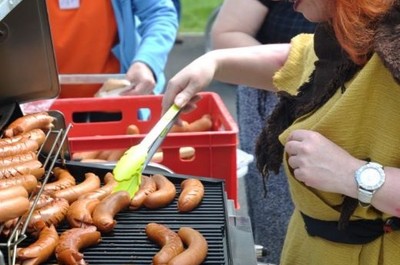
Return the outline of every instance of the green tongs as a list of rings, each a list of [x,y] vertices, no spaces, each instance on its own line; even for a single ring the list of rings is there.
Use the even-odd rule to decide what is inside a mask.
[[[118,183],[114,190],[114,192],[122,190],[128,191],[131,197],[132,198],[138,190],[140,186],[142,173],[145,168],[148,164],[175,122],[180,112],[180,108],[173,104],[155,125],[141,142],[127,150],[117,163],[113,171],[114,178]]]

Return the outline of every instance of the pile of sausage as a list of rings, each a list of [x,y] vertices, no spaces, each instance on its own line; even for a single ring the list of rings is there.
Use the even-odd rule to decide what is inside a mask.
[[[54,254],[60,264],[85,264],[84,257],[80,251],[86,247],[98,244],[101,240],[101,234],[111,232],[116,224],[115,215],[122,210],[134,210],[144,207],[151,209],[157,209],[166,206],[172,202],[176,196],[175,185],[162,175],[143,176],[140,188],[132,199],[126,191],[113,192],[116,183],[112,174],[108,173],[104,176],[102,185],[100,177],[90,172],[85,173],[85,179],[79,184],[66,168],[54,167],[50,180],[43,187],[40,181],[44,175],[45,170],[38,158],[38,151],[46,138],[46,131],[52,128],[54,118],[45,112],[26,115],[12,122],[3,132],[3,136],[0,140],[0,237],[7,238],[17,224],[22,225],[27,222],[29,210],[35,205],[27,227],[27,232],[36,240],[28,246],[17,250],[17,264],[40,264],[46,261]],[[181,184],[181,192],[178,199],[178,212],[189,212],[199,205],[204,195],[204,188],[200,180],[194,179],[186,179]],[[191,237],[201,238],[201,234],[191,228],[185,227],[182,232],[178,232],[180,238],[187,247],[185,251],[183,247],[175,254],[186,255],[196,248],[192,241]],[[164,238],[154,238],[150,223],[146,230],[150,240],[154,241],[162,247],[159,253],[164,253],[170,244],[168,235],[160,233]],[[207,244],[204,238],[201,249],[204,257],[196,260],[192,263],[170,263],[173,264],[200,264],[206,256],[207,250]],[[59,235],[57,228],[64,221],[68,222],[70,228]],[[158,256],[163,254],[156,254],[154,264],[165,264],[157,262]],[[40,188],[44,189],[41,195],[36,196]]]
[[[176,197],[176,190],[174,184],[162,175],[142,176],[142,182],[139,190],[132,199],[126,191],[112,192],[116,184],[112,173],[107,173],[104,177],[104,185],[102,185],[99,177],[92,173],[85,173],[85,180],[78,184],[75,183],[75,178],[65,169],[55,167],[54,172],[54,181],[45,185],[43,194],[28,226],[28,231],[38,239],[26,248],[19,248],[17,255],[19,264],[39,264],[45,261],[54,253],[59,264],[86,264],[81,250],[89,246],[98,244],[101,240],[101,234],[111,232],[116,225],[115,215],[124,210],[133,210],[145,207],[152,209],[156,209],[167,206]],[[199,179],[186,179],[181,183],[182,189],[178,199],[178,210],[182,212],[191,211],[199,205],[204,195],[204,187]],[[202,237],[198,232],[190,228],[184,228],[190,231],[182,232],[182,242],[189,246],[185,252],[183,246],[177,254],[183,255],[199,248],[191,241],[191,236]],[[149,239],[153,240],[163,246],[160,252],[166,252],[165,247],[169,245],[169,240],[159,239],[154,239],[152,232],[146,228]],[[70,228],[58,235],[56,228],[66,218]],[[202,251],[207,253],[207,245],[203,237]],[[199,264],[205,259],[206,253],[199,263],[170,263],[173,264]],[[158,236],[169,238],[166,234],[158,233]],[[154,261],[154,264],[165,264]]]
[[[11,122],[3,131],[0,141],[0,234],[7,237],[18,219],[29,211],[31,204],[28,198],[36,189],[37,185],[45,172],[44,168],[38,157],[38,150],[44,142],[46,138],[45,132],[53,127],[54,118],[45,112],[41,112],[21,117]]]
[[[112,150],[94,150],[90,151],[76,152],[72,154],[72,160],[78,160],[84,162],[98,162],[100,163],[116,161],[120,159],[127,149],[114,149]],[[183,119],[180,125],[175,125],[171,128],[170,132],[175,133],[185,133],[198,132],[211,131],[212,129],[213,123],[211,115],[205,114],[200,118],[191,122],[184,121]],[[195,151],[193,147],[187,146],[179,149],[179,154],[180,158],[184,160],[193,158],[195,154]],[[135,135],[140,134],[140,130],[136,124],[132,124],[127,127],[126,132],[127,135]],[[152,161],[157,163],[161,162],[163,158],[163,153],[161,149],[153,156]]]

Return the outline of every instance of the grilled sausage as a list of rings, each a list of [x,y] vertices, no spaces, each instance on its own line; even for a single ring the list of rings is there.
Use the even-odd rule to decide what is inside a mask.
[[[0,201],[6,200],[15,197],[23,197],[28,198],[28,194],[29,195],[27,191],[23,186],[19,185],[16,185],[14,186],[2,188],[0,190]]]
[[[141,180],[141,184],[139,189],[131,200],[130,202],[129,209],[134,210],[139,209],[148,195],[156,190],[156,184],[153,178],[146,176],[142,175]]]
[[[37,159],[36,153],[33,151],[29,151],[27,152],[11,156],[5,157],[0,158],[0,167],[12,166],[13,165],[22,163],[33,160]]]
[[[27,115],[20,117],[15,120],[10,124],[9,124],[4,132],[4,136],[6,137],[10,137],[24,133],[34,129],[49,129],[53,127],[52,122],[53,122],[55,118],[51,116],[46,112],[40,112],[36,113],[28,114]]]
[[[35,140],[38,144],[40,146],[44,143],[46,139],[46,135],[42,129],[32,129],[34,130],[30,130],[20,135],[22,137],[26,137],[30,139]],[[16,137],[18,137],[17,135]]]
[[[87,198],[85,199],[79,199],[73,202],[70,206],[67,213],[67,220],[71,227],[85,227],[90,226],[94,224],[93,221],[92,214],[95,208],[100,202],[101,201],[95,198]]]
[[[2,189],[14,186],[22,186],[28,193],[32,193],[36,188],[38,182],[36,177],[30,174],[26,174],[28,175],[21,175],[9,178],[1,179],[0,180],[0,189]]]
[[[4,167],[0,168],[0,179],[9,178],[10,178],[21,175],[25,175],[29,174],[33,175],[38,179],[40,179],[44,174],[44,169],[42,163],[38,160],[31,160],[33,161],[29,161],[11,166]]]
[[[30,151],[36,151],[40,148],[39,147],[38,143],[34,140],[26,138],[23,138],[19,141],[15,142],[8,145],[0,146],[0,157],[9,157],[24,153]]]
[[[197,207],[200,203],[204,195],[204,187],[200,180],[192,178],[184,180],[181,184],[181,188],[182,190],[179,196],[178,201],[178,211],[181,212],[188,212],[192,210]]]
[[[17,219],[30,209],[30,204],[26,210],[26,199],[29,203],[27,190],[21,185],[17,185],[9,187],[0,189],[0,224],[3,223],[3,227],[1,232],[4,236],[8,236],[9,232],[13,229]]]
[[[69,206],[68,202],[64,199],[60,198],[55,198],[52,202],[40,208],[33,211],[31,218],[28,225],[28,232],[35,234],[41,231],[42,227],[53,225],[57,227],[64,219],[68,210]],[[26,220],[27,216],[24,216],[24,220]]]
[[[56,257],[59,263],[59,264],[70,265],[78,265],[87,264],[84,260],[84,255],[79,251],[84,248],[98,244],[101,240],[101,234],[97,231],[95,226],[88,226],[90,227],[75,228],[69,229],[62,233],[59,239],[59,243],[55,250]]]
[[[108,172],[104,177],[104,179],[105,185],[101,186],[100,188],[95,190],[81,195],[78,199],[95,198],[99,200],[101,200],[103,199],[111,193],[116,185],[118,184],[115,180],[113,174],[110,172]]]
[[[53,193],[55,197],[59,198],[63,198],[67,200],[70,204],[76,200],[78,199],[78,197],[85,193],[93,191],[99,188],[100,188],[100,178],[96,175],[90,172],[85,174],[85,180],[82,182],[76,185],[69,187],[68,188],[56,191]]]
[[[35,242],[28,246],[24,248],[18,248],[17,253],[18,264],[25,265],[35,265],[40,264],[46,261],[53,253],[55,249],[59,239],[58,233],[53,225],[49,227],[44,227],[41,231],[38,238]]]
[[[42,193],[37,201],[35,207],[36,205],[35,209],[38,209],[43,207],[49,204],[55,200],[55,198],[49,194],[43,193]],[[37,194],[30,202],[30,208],[33,207],[33,203],[35,202]]]
[[[190,265],[200,265],[204,261],[207,256],[208,250],[208,244],[206,240],[200,232],[192,228],[188,227],[181,227],[178,232],[179,237],[180,237],[184,244],[187,248],[181,253],[168,262],[168,265],[183,265],[181,264]]]
[[[14,196],[16,197],[12,197],[5,199],[0,200],[0,223],[2,223],[20,216],[24,215],[29,209],[29,199],[23,196]]]
[[[162,248],[153,258],[153,265],[166,265],[172,259],[176,256],[184,251],[184,249],[182,241],[178,234],[173,231],[166,226],[161,224],[153,223],[148,223],[145,229],[147,237],[156,244]]]
[[[54,176],[56,180],[56,181],[45,184],[44,189],[44,191],[55,191],[64,189],[76,185],[76,181],[74,177],[75,176],[72,176],[68,170],[60,168],[61,167],[54,167],[53,170]]]
[[[2,226],[2,230],[0,234],[0,238],[2,235],[4,238],[8,238],[11,234],[16,226],[19,219],[19,217],[15,217],[15,218],[9,220],[1,224]]]
[[[117,213],[128,207],[130,202],[130,194],[126,191],[119,191],[109,195],[100,202],[95,208],[93,212],[93,222],[99,231],[107,233],[113,230],[116,224],[114,217]]]
[[[38,146],[41,146],[44,142],[46,138],[46,134],[40,129],[34,129],[29,131],[28,131],[25,133],[8,138],[1,138],[0,141],[0,146],[3,146],[18,142],[19,141],[20,141],[23,139],[28,139],[35,140],[38,144]]]
[[[146,198],[143,203],[146,208],[153,209],[161,208],[166,206],[171,203],[174,199],[176,195],[176,190],[175,185],[164,176],[159,174],[156,174],[151,176],[154,180],[156,184],[157,190],[149,194]]]

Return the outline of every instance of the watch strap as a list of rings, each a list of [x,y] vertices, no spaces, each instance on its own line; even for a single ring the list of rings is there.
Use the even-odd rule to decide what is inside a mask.
[[[358,189],[358,199],[361,205],[361,206],[366,207],[370,205],[374,192],[373,191],[369,191],[361,188],[360,186]]]

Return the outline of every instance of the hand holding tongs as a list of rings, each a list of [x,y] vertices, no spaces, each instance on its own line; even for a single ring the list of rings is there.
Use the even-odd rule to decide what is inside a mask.
[[[127,150],[117,163],[113,171],[114,179],[119,183],[114,190],[114,192],[122,190],[125,190],[129,192],[131,197],[132,198],[139,188],[141,183],[141,178],[143,170],[148,164],[175,122],[181,109],[175,105],[172,105],[145,137],[138,145],[133,146]]]

